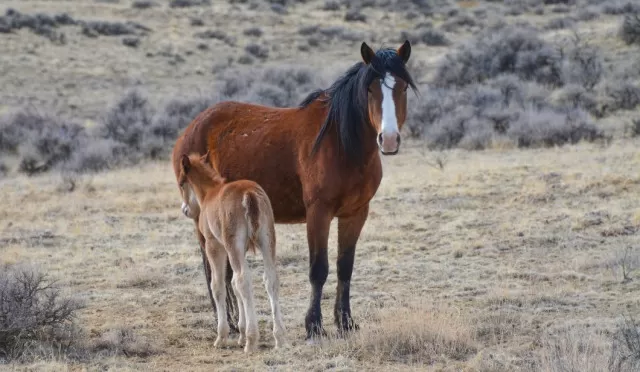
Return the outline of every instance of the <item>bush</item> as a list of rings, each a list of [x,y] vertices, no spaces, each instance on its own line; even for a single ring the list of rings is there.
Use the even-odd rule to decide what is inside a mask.
[[[159,5],[154,1],[150,0],[137,0],[132,3],[132,7],[136,9],[146,9],[157,6]]]
[[[262,60],[264,60],[268,58],[269,54],[269,49],[261,45],[257,44],[250,44],[245,47],[245,51],[250,55]]]
[[[640,370],[640,325],[631,317],[625,317],[623,322],[620,323],[614,335],[612,346],[612,350],[611,357],[609,361],[609,370],[618,372],[635,371]]]
[[[446,46],[450,45],[450,41],[447,38],[444,33],[438,31],[431,28],[425,28],[413,34],[405,31],[402,32],[399,41],[402,42],[405,40],[409,40],[413,44],[417,44],[422,43],[428,46]]]
[[[243,32],[244,35],[248,36],[259,37],[263,35],[263,32],[261,28],[257,27],[250,27],[252,28],[245,29]]]
[[[429,148],[436,149],[445,149],[459,146],[471,150],[478,150],[492,147],[496,141],[503,143],[508,142],[518,147],[534,147],[562,145],[568,143],[575,143],[582,140],[592,141],[603,138],[603,133],[592,123],[580,103],[558,99],[552,104],[547,98],[548,92],[541,86],[536,83],[523,81],[514,75],[507,75],[479,84],[470,85],[461,89],[457,88],[435,88],[424,101],[410,103],[411,113],[407,122],[410,136],[424,138]],[[580,87],[585,94],[584,102],[589,97],[584,89]]]
[[[577,34],[573,41],[573,46],[567,51],[563,65],[563,81],[566,83],[572,83],[581,85],[589,91],[592,91],[596,85],[600,82],[604,72],[600,49],[583,42]]]
[[[6,116],[0,120],[0,153],[18,157],[20,170],[30,175],[49,170],[68,161],[77,149],[87,146],[88,136],[83,126],[74,122],[61,118],[32,111],[26,110]]]
[[[480,35],[471,42],[459,47],[456,53],[447,55],[442,63],[438,66],[433,83],[439,87],[456,86],[460,87],[474,83],[482,82],[502,74],[514,74],[525,80],[556,86],[562,86],[562,58],[557,49],[540,39],[534,29],[515,28],[511,26],[507,26]]]
[[[211,0],[171,0],[169,3],[169,7],[174,8],[181,8],[197,6],[206,6],[211,5]]]
[[[607,94],[611,99],[611,107],[608,108],[612,111],[625,110],[634,110],[640,103],[640,87],[627,81],[613,81],[607,85],[605,89]]]
[[[53,352],[68,352],[74,347],[73,322],[77,312],[82,306],[79,302],[62,294],[58,285],[45,274],[22,267],[5,266],[0,271],[0,359],[13,360],[28,359],[39,348],[45,348]]]
[[[640,11],[625,15],[619,34],[623,41],[627,44],[640,44]]]
[[[361,22],[366,23],[366,15],[357,10],[350,10],[352,11],[348,11],[345,15],[345,21],[350,22]]]
[[[15,30],[26,28],[30,29],[35,34],[49,38],[53,42],[62,44],[66,42],[65,34],[55,30],[57,27],[65,25],[73,25],[77,23],[74,19],[67,14],[63,13],[53,16],[42,13],[38,13],[34,15],[23,14],[13,9],[8,9],[4,16],[0,17],[0,32],[5,33],[9,33]]]

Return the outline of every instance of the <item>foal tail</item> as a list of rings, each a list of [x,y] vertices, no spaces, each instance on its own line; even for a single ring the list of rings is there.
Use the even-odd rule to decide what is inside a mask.
[[[258,235],[260,231],[260,200],[261,196],[257,194],[253,189],[245,192],[242,200],[242,204],[245,209],[245,216],[247,223],[248,230],[247,232],[249,241],[248,243],[247,250],[251,250],[255,255],[256,251],[256,247],[259,247],[258,239]]]

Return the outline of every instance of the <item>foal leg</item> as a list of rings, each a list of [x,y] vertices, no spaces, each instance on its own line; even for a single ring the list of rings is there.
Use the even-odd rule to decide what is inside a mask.
[[[285,328],[283,323],[279,300],[279,278],[275,261],[276,237],[273,225],[270,229],[263,231],[260,235],[259,242],[264,264],[264,272],[263,279],[269,298],[272,311],[273,329],[273,334],[275,341],[275,348],[279,348],[284,346]]]
[[[245,255],[247,248],[247,236],[245,232],[240,234],[230,235],[225,238],[225,245],[228,251],[231,265],[234,271],[234,277],[244,308],[240,311],[244,311],[246,326],[245,331],[246,341],[244,351],[248,353],[256,350],[259,337],[257,319],[253,297],[252,282],[251,273],[246,260]]]
[[[333,216],[330,211],[326,206],[317,204],[308,207],[306,216],[307,230],[307,236],[309,248],[309,262],[310,266],[309,277],[312,289],[310,303],[305,319],[305,326],[307,334],[306,339],[311,340],[316,337],[321,336],[327,336],[322,326],[321,301],[323,286],[325,284],[328,274],[328,261],[327,248],[330,225]]]
[[[240,289],[238,285],[237,276],[234,270],[232,280],[231,280],[234,293],[237,300],[238,312],[238,330],[239,334],[238,343],[241,346],[245,344],[245,331],[246,323],[244,305],[242,298]]]
[[[226,259],[227,253],[223,247],[217,242],[209,241],[206,242],[207,255],[212,271],[212,280],[211,284],[213,295],[217,310],[218,317],[217,334],[217,338],[214,343],[214,347],[221,347],[226,340],[229,334],[229,326],[226,315],[225,280]]]
[[[214,312],[217,316],[221,316],[217,312],[211,288],[212,279],[211,274],[211,267],[208,261],[205,245],[205,238],[200,232],[198,226],[198,218],[194,219],[196,228],[195,229],[196,234],[200,247],[202,257],[205,276],[205,280],[212,308]],[[227,306],[227,320],[230,325],[231,331],[238,331],[235,323],[234,314],[238,309],[234,310],[233,305],[234,300],[240,300],[234,292],[229,290],[233,287],[231,281],[233,275],[233,271],[227,258],[226,267],[225,285],[227,290],[226,304]],[[222,316],[226,316],[223,313]]]
[[[334,312],[335,322],[340,333],[347,331],[356,330],[360,327],[353,320],[351,316],[350,301],[350,282],[352,274],[354,262],[356,244],[368,215],[369,204],[362,208],[352,215],[344,217],[339,217],[338,224],[338,244],[337,273],[338,279]]]

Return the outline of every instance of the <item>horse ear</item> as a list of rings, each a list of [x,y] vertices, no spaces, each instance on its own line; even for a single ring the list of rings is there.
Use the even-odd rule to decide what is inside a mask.
[[[370,64],[370,63],[375,56],[375,52],[365,43],[367,42],[363,42],[361,45],[361,55],[365,64]]]
[[[202,156],[201,156],[200,160],[205,164],[211,164],[210,159],[210,150],[206,150],[208,151]]]
[[[409,41],[405,39],[405,42],[398,48],[397,53],[406,64],[411,54],[411,46]]]
[[[189,158],[186,154],[183,154],[181,158],[181,163],[182,169],[185,174],[190,170],[191,164]]]

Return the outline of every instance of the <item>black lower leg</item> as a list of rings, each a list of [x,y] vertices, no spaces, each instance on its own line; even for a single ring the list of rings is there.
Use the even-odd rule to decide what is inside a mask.
[[[338,280],[335,305],[334,310],[334,319],[339,330],[347,330],[358,329],[358,326],[353,321],[351,317],[350,300],[350,283],[354,261],[355,247],[348,247],[347,249],[343,249],[337,261],[337,272]]]
[[[327,336],[322,326],[321,301],[323,285],[325,284],[328,274],[328,262],[325,255],[324,259],[321,257],[311,262],[310,272],[309,276],[312,289],[310,305],[305,318],[305,326],[307,333],[307,339],[319,336]]]

